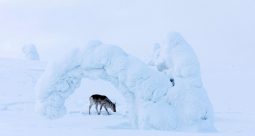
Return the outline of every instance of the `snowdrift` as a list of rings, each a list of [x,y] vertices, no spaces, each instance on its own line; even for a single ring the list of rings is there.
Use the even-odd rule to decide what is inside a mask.
[[[40,60],[40,58],[35,45],[31,44],[26,44],[28,45],[24,45],[22,48],[22,52],[27,56],[25,57],[29,60]]]
[[[80,84],[82,78],[88,78],[92,80],[102,79],[111,83],[116,87],[126,100],[128,105],[130,123],[131,123],[134,129],[152,129],[177,131],[210,132],[215,131],[213,124],[213,110],[211,104],[201,81],[198,59],[192,49],[179,33],[173,32],[168,35],[163,48],[158,43],[151,53],[149,65],[156,66],[158,71],[151,68],[142,61],[137,58],[125,53],[119,46],[104,44],[99,41],[92,41],[84,49],[74,49],[67,55],[61,59],[51,62],[47,67],[43,75],[38,81],[36,85],[36,105],[35,110],[44,116],[50,119],[56,119],[61,117],[66,114],[65,101],[75,90]],[[174,83],[170,82],[171,78]]]

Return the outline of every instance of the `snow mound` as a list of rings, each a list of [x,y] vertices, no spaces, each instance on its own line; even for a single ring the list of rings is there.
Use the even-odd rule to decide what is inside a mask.
[[[66,114],[65,101],[79,86],[82,78],[88,78],[92,80],[100,79],[110,82],[116,87],[126,100],[128,107],[130,123],[134,129],[150,129],[180,131],[207,132],[215,131],[213,124],[213,112],[211,104],[205,90],[202,86],[199,71],[199,65],[196,56],[191,48],[178,33],[173,33],[168,36],[166,44],[163,51],[157,44],[151,53],[158,54],[157,61],[153,58],[154,65],[161,68],[157,71],[152,69],[139,59],[124,52],[119,46],[104,44],[99,41],[92,41],[86,47],[82,49],[77,48],[73,50],[62,59],[51,62],[47,67],[43,75],[38,81],[36,85],[36,105],[35,110],[44,116],[50,119],[56,119],[61,117]],[[173,78],[175,82],[174,87],[169,77]],[[168,74],[165,74],[159,71],[163,71]]]
[[[22,49],[22,51],[26,56],[27,59],[32,60],[40,60],[39,55],[37,51],[36,46],[32,44],[26,44],[28,45],[24,45]]]

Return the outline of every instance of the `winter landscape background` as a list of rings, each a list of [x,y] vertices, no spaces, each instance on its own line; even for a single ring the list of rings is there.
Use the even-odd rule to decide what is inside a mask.
[[[83,135],[87,134],[122,135],[192,135],[254,135],[255,121],[254,91],[255,63],[254,57],[255,43],[255,23],[255,1],[192,1],[104,1],[53,1],[40,1],[34,2],[10,0],[12,1],[0,0],[0,85],[0,135]],[[74,94],[69,97],[65,104],[69,113],[62,118],[52,121],[42,117],[34,112],[35,102],[35,84],[44,71],[49,62],[65,54],[75,47],[84,47],[90,40],[98,39],[105,43],[118,45],[126,52],[143,60],[153,45],[157,42],[161,42],[163,37],[169,32],[174,30],[181,33],[194,50],[200,62],[202,81],[214,109],[215,120],[214,124],[219,133],[198,134],[151,130],[133,130],[128,121],[126,105],[123,97],[110,83],[100,80],[93,81],[83,78],[81,85]],[[105,94],[113,101],[117,101],[117,113],[108,117],[104,111],[102,116],[97,116],[92,108],[93,115],[87,116],[89,96],[94,93]],[[22,47],[27,44],[32,44],[36,45],[41,61],[25,60],[25,56],[22,52]]]

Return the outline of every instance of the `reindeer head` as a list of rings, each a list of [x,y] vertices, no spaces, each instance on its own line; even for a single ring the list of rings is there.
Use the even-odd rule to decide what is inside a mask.
[[[111,110],[114,112],[116,112],[116,101],[115,103],[111,103],[110,106]]]

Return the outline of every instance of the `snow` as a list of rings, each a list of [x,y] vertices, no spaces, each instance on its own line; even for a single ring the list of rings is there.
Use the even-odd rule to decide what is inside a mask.
[[[16,0],[9,1],[3,0],[1,4],[0,31],[0,136],[33,135],[76,135],[166,135],[189,136],[197,135],[230,136],[228,135],[255,136],[255,110],[254,99],[255,93],[254,89],[255,65],[254,57],[255,43],[254,37],[255,33],[254,0],[243,1],[239,0],[235,1],[170,1],[166,0],[160,1],[89,1],[79,2],[75,1],[33,2],[20,1]],[[153,96],[149,93],[155,91],[144,87],[149,85],[156,86],[163,83],[159,81],[152,84],[146,68],[140,71],[130,65],[135,62],[135,58],[128,54],[122,62],[120,56],[110,58],[112,51],[104,56],[105,51],[99,52],[103,43],[113,43],[119,46],[127,52],[139,58],[150,52],[145,62],[155,73],[156,77],[160,74],[167,79],[170,86],[166,86],[167,94],[162,97]],[[100,116],[96,115],[95,108],[92,109],[92,115],[88,115],[89,98],[93,94],[100,94],[107,95],[112,101],[117,102],[117,112],[108,116],[104,110]],[[69,51],[69,55],[50,63],[30,60],[34,54],[23,54],[21,50],[23,45],[29,42],[35,44],[40,54],[40,60],[49,61]],[[219,133],[189,133],[192,132],[201,132],[200,128],[214,126]],[[170,33],[163,41],[159,41],[168,30],[175,30],[182,33],[183,37],[177,33]],[[39,82],[41,86],[56,87],[49,91],[45,88],[35,94],[35,87],[40,89]],[[138,95],[147,100],[157,99],[157,102],[151,105],[144,102]],[[104,42],[94,41],[84,48],[84,43],[92,39],[99,39]],[[169,112],[169,117],[164,120],[159,115],[165,112]],[[28,55],[27,60],[2,59],[1,57],[8,58],[24,58]],[[93,65],[93,60],[98,60],[97,65],[89,69],[83,67]],[[137,60],[138,69],[145,67]],[[34,111],[35,106],[38,112],[43,113],[43,117]],[[125,82],[127,78],[138,82]],[[80,48],[70,51],[75,45]],[[140,121],[148,115],[150,119]],[[131,77],[125,76],[125,72],[131,74]],[[136,73],[146,73],[138,77]],[[37,80],[44,75],[45,80]],[[160,106],[168,108],[156,110]],[[91,54],[95,54],[94,58],[89,59]],[[150,51],[148,45],[153,45]],[[48,77],[53,79],[45,81]],[[57,83],[50,86],[49,83]],[[137,83],[142,85],[137,87]],[[166,121],[169,125],[164,125]]]
[[[162,61],[155,61],[156,66],[161,67],[160,71],[165,71],[168,75],[159,72],[149,67],[143,62],[137,58],[125,53],[119,46],[104,44],[99,41],[91,41],[85,48],[81,49],[76,48],[67,55],[62,58],[50,63],[42,76],[38,81],[36,85],[36,111],[42,115],[50,119],[56,119],[62,117],[67,114],[65,101],[80,85],[82,78],[87,78],[93,80],[99,79],[107,81],[113,84],[119,91],[126,100],[128,109],[128,116],[131,124],[134,129],[149,129],[177,131],[200,132],[215,132],[216,130],[213,125],[214,116],[212,106],[205,90],[202,85],[200,74],[199,62],[195,54],[192,49],[179,33],[173,32],[167,36],[166,43],[159,57]],[[170,80],[169,75],[174,78],[175,85],[174,88]],[[159,49],[159,45],[155,44],[152,53]]]
[[[204,85],[207,89],[209,98],[212,102],[215,112],[215,122],[214,124],[219,133],[194,133],[151,130],[133,130],[131,125],[128,120],[125,100],[119,92],[114,86],[107,82],[102,80],[98,80],[94,81],[86,78],[82,79],[80,87],[75,90],[77,91],[67,99],[65,105],[68,113],[62,118],[55,120],[49,120],[39,116],[38,114],[34,112],[34,108],[36,101],[34,92],[35,82],[43,73],[48,63],[38,61],[24,60],[4,59],[0,58],[0,115],[0,135],[9,136],[18,135],[25,136],[61,135],[65,136],[74,135],[135,135],[159,135],[196,136],[200,135],[211,136],[253,136],[255,133],[255,115],[254,99],[255,93],[253,90],[255,86],[252,82],[255,75],[254,67],[226,67],[218,66],[216,67],[202,68],[202,77]],[[92,107],[92,115],[88,115],[89,97],[92,93],[106,94],[112,101],[117,102],[117,113],[109,112],[113,115],[108,116],[104,110],[100,116],[96,115],[96,111]],[[237,77],[242,80],[236,81]],[[240,84],[245,84],[245,86],[240,86]]]
[[[29,60],[40,60],[39,55],[37,51],[36,46],[32,44],[29,44],[25,45],[22,47],[22,52],[27,56],[25,57]]]

